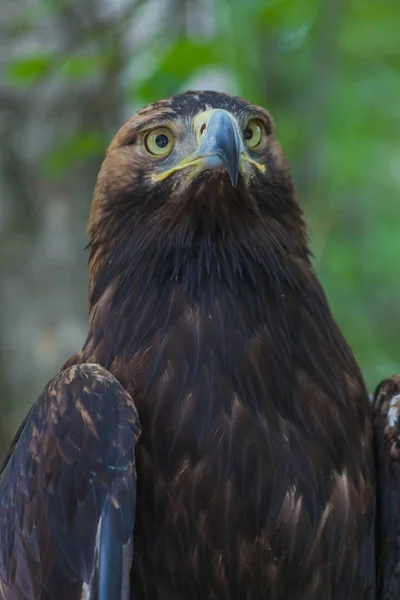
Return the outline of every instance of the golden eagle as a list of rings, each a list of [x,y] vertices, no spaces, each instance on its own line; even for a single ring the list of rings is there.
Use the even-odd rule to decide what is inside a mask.
[[[376,454],[374,450],[373,412],[358,365],[331,314],[327,300],[312,268],[302,213],[269,112],[242,99],[211,91],[183,93],[147,106],[130,119],[112,140],[98,177],[89,222],[90,245],[89,326],[86,342],[43,391],[18,432],[2,468],[0,483],[0,593],[6,600],[370,600],[400,597],[394,574],[399,551],[397,514],[388,513],[388,503],[399,496],[399,478],[391,463],[398,460],[396,441],[392,460],[387,450],[387,418],[376,399]],[[382,473],[375,483],[375,454]],[[376,501],[381,519],[376,525]]]

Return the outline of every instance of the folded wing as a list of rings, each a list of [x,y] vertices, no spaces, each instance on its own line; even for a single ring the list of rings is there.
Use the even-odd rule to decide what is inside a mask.
[[[134,521],[136,493],[135,444],[140,432],[139,420],[132,398],[108,371],[93,363],[70,366],[50,381],[34,405],[17,433],[0,472],[0,598],[10,600],[73,600],[77,599],[124,600],[129,599],[129,574],[132,562]]]
[[[374,425],[376,460],[377,484],[378,495],[377,502],[377,547],[376,551],[378,578],[378,591],[377,600],[398,600],[400,596],[400,375],[396,375],[381,382],[374,395]]]

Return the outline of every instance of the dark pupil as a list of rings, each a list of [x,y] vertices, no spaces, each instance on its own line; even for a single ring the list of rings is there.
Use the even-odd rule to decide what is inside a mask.
[[[156,145],[161,148],[165,148],[168,144],[168,137],[164,134],[158,134],[155,140]]]
[[[251,128],[249,127],[247,127],[244,132],[244,139],[246,140],[250,140],[253,136],[253,132]]]

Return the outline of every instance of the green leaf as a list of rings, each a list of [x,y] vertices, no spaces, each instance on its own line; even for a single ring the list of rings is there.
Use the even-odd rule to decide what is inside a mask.
[[[207,66],[214,65],[219,61],[220,52],[216,40],[200,40],[178,39],[166,52],[163,58],[157,67],[147,79],[135,89],[135,98],[138,94],[145,101],[150,101],[176,93],[186,80],[198,70]]]
[[[31,84],[42,78],[49,70],[51,65],[52,57],[50,54],[31,54],[27,56],[16,58],[7,64],[4,69],[5,78],[9,80],[10,82],[20,84]]]
[[[70,56],[63,60],[57,72],[66,79],[81,79],[97,73],[101,70],[105,62],[105,58],[102,54],[90,55],[79,54],[77,55]]]
[[[311,22],[315,17],[318,7],[316,0],[272,0],[268,2],[260,2],[259,17],[262,25],[270,27],[272,26],[281,29],[285,29],[297,27],[305,22]]]

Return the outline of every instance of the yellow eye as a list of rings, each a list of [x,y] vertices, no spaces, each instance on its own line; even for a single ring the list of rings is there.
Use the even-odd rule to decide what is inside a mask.
[[[164,127],[159,127],[145,134],[143,145],[146,151],[149,155],[160,157],[164,157],[168,155],[171,151],[174,145],[174,137],[172,133],[168,128]]]
[[[264,131],[262,126],[259,121],[255,120],[251,120],[247,125],[243,133],[244,142],[248,148],[252,149],[257,147],[260,143],[262,139]]]

